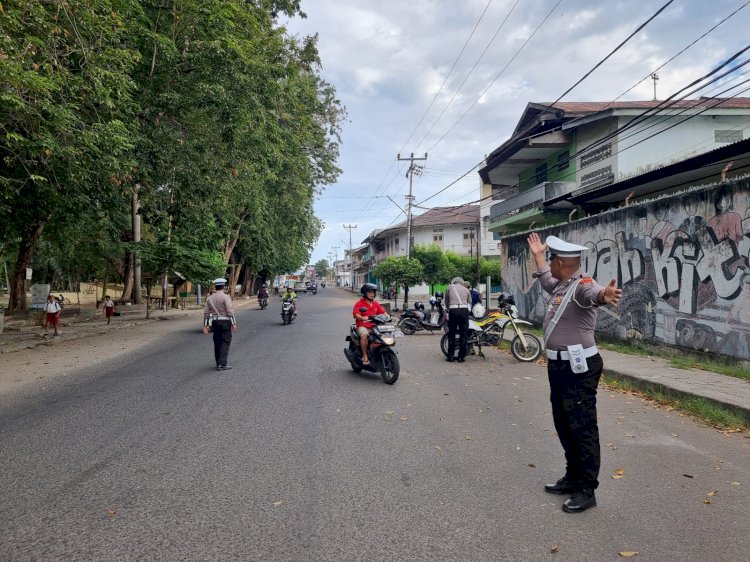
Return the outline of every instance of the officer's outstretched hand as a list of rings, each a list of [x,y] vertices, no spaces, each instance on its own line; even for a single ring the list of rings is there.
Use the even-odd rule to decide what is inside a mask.
[[[205,327],[202,327],[202,331],[204,334],[208,334],[209,332],[209,330],[207,326],[203,326]]]
[[[616,279],[612,279],[609,284],[605,288],[599,295],[599,299],[603,304],[612,305],[618,305],[622,297],[622,290],[617,287],[617,283]]]
[[[527,238],[529,247],[533,255],[543,254],[546,251],[547,245],[542,243],[537,233],[533,232]]]
[[[237,325],[232,325],[231,330],[233,332],[235,332],[237,329]]]

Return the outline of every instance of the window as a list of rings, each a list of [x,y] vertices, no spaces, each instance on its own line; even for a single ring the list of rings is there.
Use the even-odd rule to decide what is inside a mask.
[[[493,240],[499,241],[500,239],[501,241],[501,233],[497,232],[493,232]]]
[[[560,171],[567,169],[569,166],[569,151],[565,151],[565,152],[558,155],[557,160],[557,170]]]
[[[547,164],[545,163],[536,168],[535,173],[535,185],[537,185],[547,181]]]
[[[463,233],[463,236],[464,240],[473,240],[475,236],[473,231],[466,233],[468,232]]]
[[[433,241],[438,244],[441,245],[442,245],[443,239],[443,235],[441,234],[434,234],[433,237]]]
[[[443,229],[441,228],[435,228],[437,229],[433,229],[433,233],[442,233],[443,231]]]

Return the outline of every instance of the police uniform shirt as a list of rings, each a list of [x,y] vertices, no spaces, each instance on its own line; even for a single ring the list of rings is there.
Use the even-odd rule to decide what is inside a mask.
[[[469,310],[471,303],[471,293],[466,287],[458,283],[453,283],[445,290],[445,302],[448,310],[455,310],[455,308],[450,308],[459,305]]]
[[[605,288],[579,269],[571,278],[561,281],[553,277],[549,266],[545,265],[531,276],[538,278],[544,290],[551,294],[546,310],[543,326],[546,331],[549,324],[555,315],[569,288],[575,279],[581,279],[576,288],[575,294],[566,307],[556,326],[549,336],[546,349],[556,351],[565,350],[567,346],[581,344],[585,349],[595,346],[594,332],[597,316],[598,296]]]
[[[223,291],[218,291],[206,298],[206,306],[204,310],[204,315],[234,318],[234,311],[231,297]]]

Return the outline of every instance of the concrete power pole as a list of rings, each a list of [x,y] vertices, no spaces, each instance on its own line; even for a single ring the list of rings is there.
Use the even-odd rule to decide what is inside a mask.
[[[414,157],[414,153],[411,153],[410,157],[401,158],[399,153],[396,158],[400,161],[410,161],[410,164],[406,174],[409,179],[409,195],[406,197],[408,202],[407,209],[407,245],[406,250],[407,259],[410,259],[412,242],[412,214],[411,210],[414,197],[412,193],[413,176],[416,170],[419,175],[421,168],[414,166],[414,161],[427,160],[427,153],[425,153],[424,157]]]
[[[343,225],[343,227],[349,231],[349,255],[350,277],[350,282],[351,290],[354,291],[354,275],[352,261],[352,230],[357,228],[357,225]]]

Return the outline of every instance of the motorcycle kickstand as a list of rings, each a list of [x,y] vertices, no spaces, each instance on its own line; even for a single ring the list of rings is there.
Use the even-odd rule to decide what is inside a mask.
[[[478,348],[478,356],[485,358],[485,354],[484,356],[481,346],[477,346]]]

